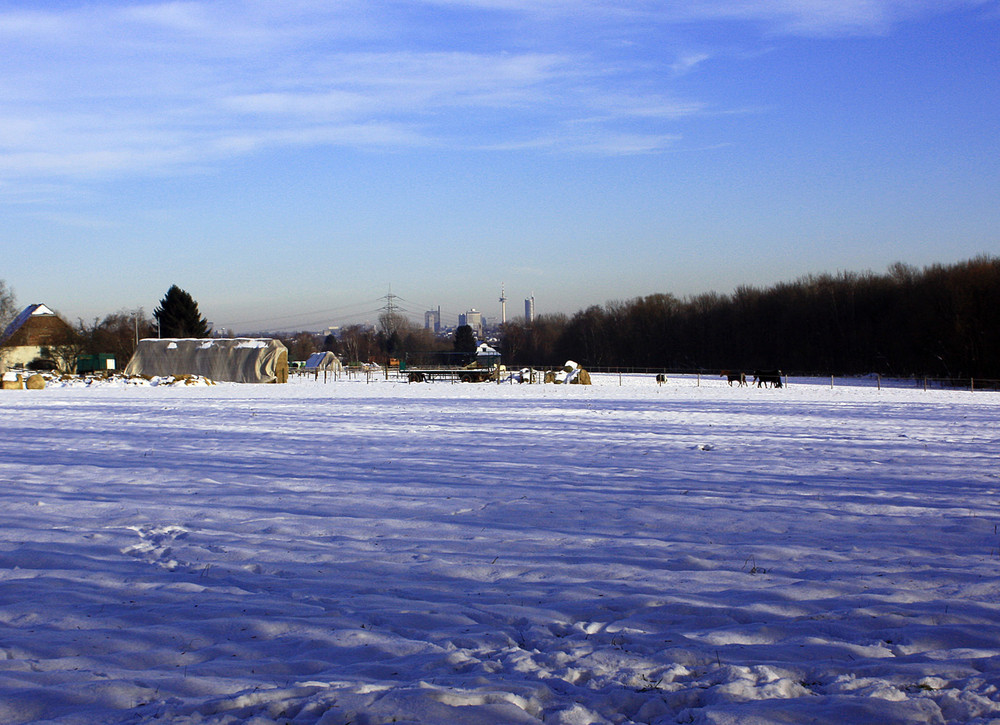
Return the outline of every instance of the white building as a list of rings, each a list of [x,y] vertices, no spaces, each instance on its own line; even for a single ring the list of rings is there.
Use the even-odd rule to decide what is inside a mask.
[[[470,326],[477,337],[482,337],[484,331],[482,313],[474,309],[459,315],[459,326],[466,325]]]

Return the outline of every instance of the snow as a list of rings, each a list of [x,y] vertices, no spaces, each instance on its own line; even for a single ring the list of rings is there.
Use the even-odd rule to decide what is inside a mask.
[[[730,387],[718,379],[597,376],[593,386],[399,383],[371,377],[327,383],[304,377],[285,385],[50,385],[46,390],[0,392],[0,723],[549,723],[987,723],[1000,721],[1000,468],[1000,394],[793,380],[785,390]]]

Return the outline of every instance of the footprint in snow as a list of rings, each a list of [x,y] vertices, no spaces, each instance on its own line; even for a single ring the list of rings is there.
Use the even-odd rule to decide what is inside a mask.
[[[175,540],[184,538],[188,535],[188,531],[180,526],[170,525],[165,526],[143,525],[127,527],[139,534],[140,540],[138,544],[122,549],[122,553],[138,558],[172,571],[178,567],[179,563],[173,558],[171,545]]]

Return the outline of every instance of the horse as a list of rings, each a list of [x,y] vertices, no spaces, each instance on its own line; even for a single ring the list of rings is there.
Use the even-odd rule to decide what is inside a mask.
[[[753,375],[758,388],[763,387],[767,387],[782,388],[782,374],[781,370],[755,370]]]
[[[738,386],[746,386],[747,382],[745,373],[739,372],[734,373],[728,370],[724,370],[720,373],[720,377],[727,377],[728,383],[731,387],[735,381]]]

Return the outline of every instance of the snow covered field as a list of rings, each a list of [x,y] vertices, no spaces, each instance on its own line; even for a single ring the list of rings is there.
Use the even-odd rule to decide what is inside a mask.
[[[292,381],[285,386],[131,387],[111,385],[0,392],[0,723],[451,723],[984,723],[1000,721],[1000,393],[895,389],[798,382],[783,390],[736,389],[718,381],[596,378],[594,387]]]

